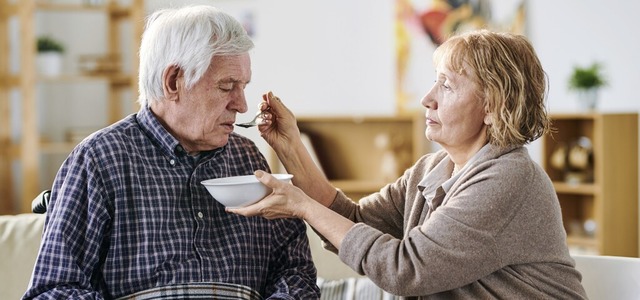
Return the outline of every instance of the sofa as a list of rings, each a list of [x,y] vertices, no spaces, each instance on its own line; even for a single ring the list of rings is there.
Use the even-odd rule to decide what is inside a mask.
[[[45,218],[43,214],[30,214],[0,215],[0,299],[19,299],[27,288],[39,247]],[[583,283],[589,296],[594,299],[610,299],[606,295],[623,295],[614,299],[629,299],[628,295],[637,295],[640,289],[640,258],[584,255],[573,255],[577,268],[583,275]],[[310,227],[307,231],[309,238],[313,259],[318,271],[318,284],[322,293],[322,299],[335,300],[353,300],[360,299],[365,300],[374,299],[389,300],[399,298],[383,291],[377,287],[367,278],[359,275],[342,263],[336,255],[323,249],[321,240]]]
[[[0,299],[20,299],[28,285],[38,251],[44,224],[45,214],[26,213],[15,215],[0,215]],[[378,288],[367,278],[359,275],[341,262],[335,254],[323,249],[320,238],[309,227],[307,231],[309,238],[313,259],[318,270],[318,284],[322,292],[322,299],[340,300],[349,299],[391,299],[396,298]]]

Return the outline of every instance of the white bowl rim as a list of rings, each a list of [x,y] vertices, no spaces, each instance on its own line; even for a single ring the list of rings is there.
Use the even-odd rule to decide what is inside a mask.
[[[259,182],[255,176],[256,175],[241,175],[239,176],[234,176],[217,178],[201,181],[201,184],[207,186],[222,186],[235,185],[242,184],[255,183]],[[275,177],[279,180],[287,180],[293,178],[292,174],[281,173],[270,174]]]

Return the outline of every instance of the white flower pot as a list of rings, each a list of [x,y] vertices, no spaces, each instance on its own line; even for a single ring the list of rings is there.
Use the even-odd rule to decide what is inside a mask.
[[[578,93],[578,101],[581,109],[586,110],[595,110],[597,107],[599,93],[599,89],[597,88],[590,88],[588,89],[579,90]]]
[[[62,54],[59,52],[54,52],[48,51],[50,52],[41,52],[37,54],[36,61],[37,68],[39,74],[45,76],[59,76],[62,72]]]

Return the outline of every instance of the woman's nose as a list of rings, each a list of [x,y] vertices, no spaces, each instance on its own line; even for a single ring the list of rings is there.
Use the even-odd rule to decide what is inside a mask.
[[[421,104],[425,107],[431,109],[436,109],[437,107],[437,102],[436,102],[434,97],[433,88],[421,99]]]

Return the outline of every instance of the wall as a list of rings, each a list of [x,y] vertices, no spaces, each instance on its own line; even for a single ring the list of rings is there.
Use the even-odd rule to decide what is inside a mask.
[[[242,20],[248,12],[253,16],[256,48],[252,51],[253,79],[246,91],[250,108],[256,109],[262,93],[271,90],[278,94],[297,115],[378,115],[393,114],[395,110],[393,81],[395,77],[393,15],[393,0],[379,1],[357,0],[325,0],[321,1],[279,0],[262,1],[254,0],[202,0],[196,1],[146,0],[146,8],[149,12],[162,7],[186,3],[216,5]],[[594,0],[586,1],[570,0],[564,1],[538,0],[528,2],[528,35],[534,45],[549,76],[549,107],[552,112],[575,111],[578,107],[574,94],[567,90],[566,81],[574,65],[585,65],[595,61],[603,62],[610,84],[601,93],[600,109],[604,111],[638,111],[640,107],[634,84],[640,77],[640,45],[632,31],[640,22],[634,14],[640,7],[638,2]],[[87,29],[79,31],[73,18],[56,18],[39,22],[40,32],[63,33],[73,31],[74,35],[63,35],[70,49],[66,59],[68,69],[74,69],[74,55],[94,51],[96,45],[105,45],[96,35],[86,34]],[[76,115],[78,126],[91,126],[90,121],[96,119],[89,113]],[[55,121],[44,121],[41,127],[54,131],[58,126]],[[261,138],[251,130],[241,131],[252,137],[264,148]],[[540,155],[539,146],[535,143],[529,147],[537,160]],[[105,22],[99,20],[91,30],[100,31]],[[237,118],[244,121],[254,115],[252,111]],[[425,82],[424,93],[430,88],[430,82]],[[94,108],[82,111],[98,111]],[[95,46],[88,49],[88,43]],[[103,94],[97,90],[96,95]]]

